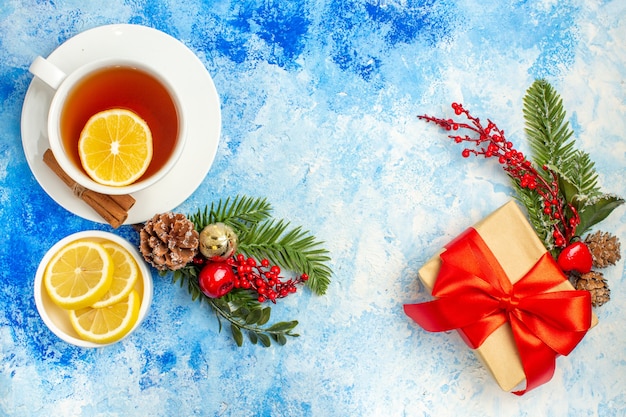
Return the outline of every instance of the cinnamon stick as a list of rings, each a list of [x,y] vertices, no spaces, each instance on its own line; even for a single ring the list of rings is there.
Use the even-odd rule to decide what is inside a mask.
[[[64,172],[56,160],[51,150],[47,149],[44,154],[43,160],[52,170],[74,193],[91,207],[108,223],[113,227],[116,228],[123,224],[128,215],[128,210],[135,204],[135,199],[130,195],[107,195],[86,189],[76,182]]]
[[[128,194],[123,194],[121,195],[110,195],[109,197],[115,201],[124,211],[129,211],[134,205],[136,201],[134,197],[132,195]]]

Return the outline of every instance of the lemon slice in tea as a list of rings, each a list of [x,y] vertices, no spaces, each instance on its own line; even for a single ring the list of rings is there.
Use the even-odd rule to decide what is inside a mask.
[[[131,184],[139,179],[146,171],[152,159],[153,151],[152,134],[146,122],[134,112],[124,109],[111,109],[97,113],[89,119],[82,131],[78,143],[80,160],[83,168],[92,179],[100,184],[112,186],[123,186]]]

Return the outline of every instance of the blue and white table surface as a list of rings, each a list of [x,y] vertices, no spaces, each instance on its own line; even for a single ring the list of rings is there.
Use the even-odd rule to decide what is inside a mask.
[[[591,154],[603,190],[626,197],[626,2],[620,0],[403,0],[311,0],[307,1],[229,0],[3,0],[0,6],[0,218],[0,416],[626,416],[626,288],[623,259],[606,272],[613,300],[596,310],[600,322],[568,357],[559,357],[553,381],[521,397],[502,391],[456,333],[438,334],[424,332],[403,313],[402,305],[425,297],[416,277],[420,266],[454,236],[515,196],[508,179],[496,161],[460,157],[461,148],[434,127],[416,119],[422,113],[453,117],[450,102],[461,102],[477,116],[494,120],[521,150],[527,151],[522,110],[524,93],[536,78],[546,78],[561,95],[578,147]],[[103,25],[129,23],[152,27],[175,37],[197,56],[213,79],[220,98],[222,129],[215,159],[196,191],[172,210],[189,214],[214,201],[239,194],[268,197],[277,216],[311,231],[331,253],[332,282],[325,297],[302,290],[273,307],[273,319],[297,319],[299,337],[267,349],[247,343],[239,349],[206,306],[191,299],[185,289],[154,273],[154,299],[149,315],[138,330],[118,344],[89,350],[62,342],[42,323],[33,298],[33,279],[41,257],[55,242],[74,232],[91,229],[106,230],[136,242],[137,234],[128,224],[118,229],[74,215],[53,201],[31,172],[22,144],[20,122],[25,95],[33,78],[27,69],[37,55],[47,56],[74,35]],[[623,205],[600,225],[626,242],[626,213]]]

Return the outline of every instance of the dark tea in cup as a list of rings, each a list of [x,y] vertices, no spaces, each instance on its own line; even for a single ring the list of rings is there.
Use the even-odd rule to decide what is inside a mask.
[[[51,150],[63,171],[78,184],[85,188],[104,194],[130,194],[150,187],[167,175],[178,161],[185,148],[187,127],[186,110],[178,95],[172,71],[165,67],[156,67],[148,63],[126,58],[109,58],[93,61],[68,72],[42,57],[37,57],[28,70],[55,91],[48,111],[47,132]],[[135,120],[140,120],[145,132],[150,133],[149,141],[144,141],[144,146],[149,146],[153,149],[143,154],[131,154],[131,158],[137,156],[144,159],[140,170],[135,170],[136,178],[130,177],[131,182],[117,181],[95,181],[84,168],[85,147],[79,148],[79,141],[86,124],[103,114],[112,113],[132,113]],[[127,166],[120,165],[120,171],[112,164],[104,172],[118,174]],[[116,143],[111,142],[110,154],[117,154],[118,149]],[[118,125],[110,133],[117,136],[122,126]],[[89,169],[93,168],[93,161],[97,167],[98,160],[90,159]],[[97,147],[90,146],[89,151],[98,151]],[[88,154],[98,158],[97,152]],[[107,141],[113,139],[109,134]]]
[[[66,152],[71,161],[79,168],[81,167],[78,148],[78,143],[82,130],[90,117],[101,111],[118,108],[132,111],[146,122],[152,135],[153,145],[152,159],[146,171],[138,181],[148,178],[158,171],[168,162],[175,148],[179,133],[179,124],[177,108],[170,94],[163,84],[152,75],[135,67],[116,65],[99,69],[87,75],[75,84],[68,94],[60,114],[60,135]]]

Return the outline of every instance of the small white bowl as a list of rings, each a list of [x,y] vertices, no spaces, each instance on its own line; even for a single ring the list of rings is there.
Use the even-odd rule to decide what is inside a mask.
[[[133,327],[121,340],[133,333],[141,324],[149,310],[153,295],[153,285],[151,271],[135,247],[123,238],[111,233],[93,230],[75,233],[64,238],[51,247],[42,259],[37,270],[34,283],[34,296],[37,309],[46,326],[58,337],[68,343],[85,348],[101,347],[119,342],[119,340],[111,343],[103,344],[95,343],[81,339],[73,328],[69,320],[68,312],[52,302],[43,284],[43,275],[47,265],[54,254],[66,245],[77,240],[86,239],[102,241],[111,241],[124,247],[134,258],[139,268],[140,276],[136,283],[135,288],[141,297],[141,302],[138,320]]]

